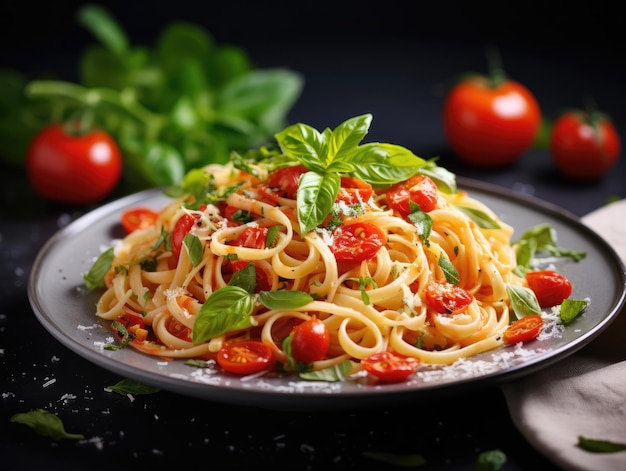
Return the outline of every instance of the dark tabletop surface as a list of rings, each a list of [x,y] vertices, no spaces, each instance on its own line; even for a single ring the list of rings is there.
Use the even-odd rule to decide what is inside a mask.
[[[410,407],[384,403],[367,409],[322,411],[276,411],[200,400],[165,391],[132,399],[104,390],[123,378],[83,359],[55,340],[37,321],[26,292],[33,261],[41,248],[56,231],[92,209],[49,204],[33,194],[22,170],[2,166],[0,182],[0,470],[51,469],[73,470],[160,469],[195,461],[205,468],[247,469],[259,466],[295,470],[340,469],[401,469],[369,459],[365,452],[423,455],[427,463],[415,469],[470,470],[482,451],[501,449],[508,458],[502,470],[555,469],[549,458],[530,446],[511,421],[499,386],[475,387],[456,395],[415,401]],[[596,13],[610,30],[594,29],[592,38],[581,30],[584,14],[536,8],[490,24],[484,13],[498,11],[494,1],[477,10],[444,1],[439,8],[425,9],[393,1],[380,13],[364,6],[336,9],[331,2],[301,2],[301,9],[289,10],[287,2],[277,2],[276,10],[257,7],[247,20],[237,19],[237,7],[206,9],[199,14],[183,2],[179,13],[158,9],[147,23],[138,20],[148,5],[138,1],[133,10],[110,3],[131,29],[149,39],[166,21],[180,17],[204,23],[221,42],[238,42],[260,67],[287,67],[303,73],[306,87],[288,119],[321,129],[366,112],[374,116],[368,139],[401,144],[423,157],[440,156],[440,163],[460,176],[489,182],[516,192],[530,194],[581,217],[615,197],[626,198],[626,161],[624,157],[606,178],[591,184],[570,183],[557,175],[545,149],[530,150],[512,167],[488,171],[462,166],[447,146],[440,121],[445,88],[456,75],[467,70],[485,71],[485,44],[493,41],[500,49],[508,74],[533,90],[546,116],[553,117],[565,107],[580,107],[584,95],[593,95],[600,108],[611,115],[620,135],[626,139],[626,64],[624,50],[613,44],[615,23],[609,10]],[[17,8],[8,18],[31,31],[30,39],[3,51],[4,65],[35,71],[38,66],[63,66],[69,75],[78,45],[87,38],[66,19],[79,1],[47,12],[48,22],[22,24],[26,8]],[[85,434],[86,440],[55,442],[9,420],[13,414],[42,407],[62,418],[66,431]]]

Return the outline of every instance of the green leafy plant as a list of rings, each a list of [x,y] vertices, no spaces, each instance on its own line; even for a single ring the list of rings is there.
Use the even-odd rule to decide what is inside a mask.
[[[18,73],[6,72],[0,75],[0,154],[5,162],[23,166],[27,144],[36,131],[50,122],[78,119],[93,119],[93,125],[107,130],[121,146],[125,162],[125,181],[130,190],[179,182],[188,170],[215,162],[223,163],[229,159],[231,151],[243,151],[269,142],[275,133],[284,128],[287,114],[301,93],[304,80],[298,73],[284,69],[261,69],[253,67],[245,52],[238,47],[217,45],[209,32],[197,25],[173,21],[162,30],[153,47],[133,46],[128,36],[107,10],[97,5],[85,5],[77,12],[77,21],[100,41],[86,49],[79,60],[79,83],[56,80],[27,80]]]

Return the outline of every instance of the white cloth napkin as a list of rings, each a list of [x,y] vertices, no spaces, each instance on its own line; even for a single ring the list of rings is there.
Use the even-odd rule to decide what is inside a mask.
[[[570,357],[537,373],[508,384],[502,387],[513,422],[529,442],[556,465],[566,470],[601,471],[626,471],[626,451],[610,453],[595,453],[583,450],[577,446],[579,436],[613,442],[626,443],[626,310],[623,310],[608,328],[588,345]],[[626,200],[621,200],[594,211],[582,218],[582,222],[592,228],[610,244],[626,263]]]

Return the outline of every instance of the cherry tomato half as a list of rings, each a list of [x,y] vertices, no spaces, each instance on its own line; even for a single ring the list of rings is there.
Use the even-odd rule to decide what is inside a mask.
[[[549,307],[558,305],[571,295],[572,289],[572,285],[566,277],[558,273],[551,270],[540,270],[542,271],[527,272],[525,277],[531,290],[534,292],[540,306],[543,307]]]
[[[125,231],[129,233],[139,229],[144,229],[155,224],[158,218],[158,213],[152,209],[139,207],[130,209],[122,213],[121,219],[121,223]]]
[[[533,94],[521,83],[507,79],[496,81],[480,75],[463,80],[451,89],[445,100],[443,108],[443,117],[444,131],[450,146],[459,159],[469,164],[484,167],[502,167],[513,163],[519,159],[533,144],[541,123],[541,112],[537,101]]]
[[[404,217],[408,216],[412,212],[410,202],[417,204],[423,212],[429,212],[436,208],[437,202],[437,187],[434,181],[430,177],[423,175],[415,175],[404,182],[398,183],[389,188],[386,192],[387,203],[389,207],[397,211]]]
[[[523,317],[508,326],[503,335],[504,339],[507,344],[515,344],[521,342],[526,342],[537,338],[543,326],[543,321],[540,315],[531,314]]]
[[[330,248],[338,262],[355,263],[359,263],[365,260],[369,260],[373,258],[386,241],[386,236],[383,230],[373,224],[365,222],[358,222],[337,227],[333,232]]]
[[[316,318],[312,318],[301,323],[294,327],[293,332],[293,337],[291,343],[291,354],[294,359],[299,362],[310,363],[320,360],[325,357],[328,351],[330,343],[330,337],[328,329],[325,323]]]
[[[261,341],[251,340],[245,340],[226,344],[218,351],[216,361],[226,372],[243,375],[251,374],[266,370],[270,370],[274,365],[274,356],[270,347]]]
[[[373,187],[368,183],[359,179],[351,177],[341,177],[341,185],[338,194],[336,198],[336,202],[342,202],[348,205],[359,204],[362,202],[367,202],[373,194]]]
[[[265,184],[259,186],[259,191],[267,198],[274,201],[281,197],[295,200],[300,178],[302,174],[309,171],[304,165],[297,165],[295,166],[283,167],[276,170],[269,174]]]
[[[198,218],[186,213],[179,217],[179,218],[175,224],[174,228],[171,233],[170,236],[172,248],[172,253],[177,260],[181,251],[184,238],[189,233],[191,229],[198,219]]]
[[[621,140],[612,122],[605,116],[596,112],[571,111],[563,114],[554,122],[550,135],[549,148],[554,164],[563,175],[573,180],[597,180],[606,174],[618,161],[621,150]]]
[[[257,227],[249,226],[244,229],[235,239],[230,242],[230,245],[249,248],[260,249],[266,248],[266,241],[268,233],[268,228],[264,227]]]
[[[461,312],[469,306],[474,299],[473,295],[463,288],[457,285],[432,282],[425,287],[425,301],[427,305],[437,313],[446,314],[453,314]]]
[[[34,136],[27,150],[26,163],[27,175],[32,186],[41,196],[48,200],[67,204],[84,205],[100,201],[111,193],[121,178],[123,163],[121,153],[116,143],[109,134],[101,130],[95,130],[82,134],[69,134],[62,124],[54,124],[45,127]]]
[[[417,370],[420,364],[419,360],[412,357],[408,357],[395,353],[385,351],[372,354],[361,360],[361,364],[366,371],[384,382],[398,382],[406,380],[406,378]]]

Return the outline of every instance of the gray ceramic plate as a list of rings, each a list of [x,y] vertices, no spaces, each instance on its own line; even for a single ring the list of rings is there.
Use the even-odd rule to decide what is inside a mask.
[[[556,207],[533,198],[512,193],[484,183],[458,178],[459,186],[486,204],[515,229],[515,236],[540,223],[549,223],[557,230],[559,246],[588,252],[582,262],[559,261],[557,269],[570,279],[574,287],[572,298],[592,300],[584,314],[566,328],[542,340],[537,340],[521,347],[503,347],[441,369],[422,368],[410,381],[398,384],[373,384],[363,377],[332,383],[308,382],[292,377],[236,377],[223,374],[209,368],[197,368],[185,365],[183,360],[165,361],[128,349],[116,351],[105,350],[100,347],[111,334],[109,323],[98,320],[93,312],[99,293],[87,292],[81,279],[102,249],[110,246],[111,240],[122,236],[118,218],[124,209],[141,205],[160,209],[168,200],[159,189],[137,193],[101,207],[70,224],[51,238],[38,255],[32,270],[28,291],[31,304],[40,322],[55,338],[74,352],[101,367],[128,378],[173,392],[214,401],[276,409],[295,410],[350,408],[382,405],[459,393],[474,388],[500,384],[544,368],[574,353],[598,336],[617,316],[625,302],[625,268],[613,249],[599,236],[573,216]]]

